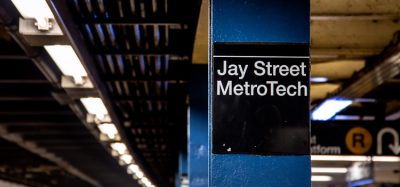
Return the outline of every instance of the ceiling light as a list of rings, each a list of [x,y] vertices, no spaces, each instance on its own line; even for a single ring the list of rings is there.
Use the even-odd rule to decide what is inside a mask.
[[[125,154],[120,156],[120,160],[121,160],[126,164],[131,164],[133,160],[133,157],[132,156],[128,154]]]
[[[360,116],[356,115],[337,115],[332,119],[336,120],[340,120],[338,121],[343,120],[347,120],[345,121],[350,120],[354,121],[356,120],[360,120],[361,118]]]
[[[318,83],[323,83],[328,81],[328,78],[326,77],[311,77],[310,80],[311,82]]]
[[[342,120],[349,121],[360,121],[358,120],[367,121],[371,121],[375,120],[375,117],[373,116],[367,116],[351,115],[337,115],[333,117],[334,120],[338,120],[338,121]]]
[[[390,121],[392,121],[400,119],[400,110],[398,111],[397,111],[387,116],[386,116],[385,120]]]
[[[315,109],[314,110],[312,113],[312,119],[315,120],[320,120],[325,121],[331,119],[333,116],[347,107],[352,104],[352,101],[350,100],[335,98],[331,98],[326,100]]]
[[[351,182],[352,183],[348,186],[355,187],[363,186],[367,185],[375,183],[374,182],[374,180],[372,179],[364,179],[366,180],[362,180]]]
[[[372,161],[377,162],[400,162],[400,157],[394,156],[373,156]]]
[[[134,164],[130,164],[128,167],[128,171],[131,173],[136,173],[141,170],[139,169],[138,165]]]
[[[151,184],[151,183],[146,177],[142,177],[144,178],[141,178],[141,180],[146,186],[150,186]]]
[[[125,144],[123,143],[119,143],[120,142],[116,143],[112,143],[111,145],[111,148],[115,151],[120,155],[125,154],[127,152],[127,148]]]
[[[134,173],[139,179],[143,178],[144,177],[144,173],[142,171],[138,170],[138,171]]]
[[[347,173],[348,169],[347,168],[337,167],[312,167],[311,171],[313,172],[311,173]]]
[[[27,18],[34,18],[41,17],[50,18],[54,18],[54,17],[49,7],[46,2],[46,0],[11,0],[22,16],[22,17]]]
[[[330,176],[317,175],[313,175],[312,177],[311,175],[311,181],[316,182],[325,182],[332,181],[332,177]]]
[[[78,57],[71,46],[69,45],[45,45],[44,47],[45,49],[61,71],[64,75],[73,77],[74,80],[76,84],[83,84],[84,82],[84,77],[87,77],[87,73]]]
[[[54,18],[54,16],[45,0],[11,0],[14,5],[25,19],[35,19],[36,21],[37,26],[39,30],[49,30],[52,26],[49,20]]]
[[[331,156],[325,155],[312,155],[311,158],[312,161],[349,161],[353,162],[362,161],[360,162],[367,161],[382,162],[400,162],[400,157],[392,156],[373,156],[372,158],[367,156],[348,156],[330,155]]]
[[[89,97],[87,98],[82,98],[80,99],[82,103],[86,109],[88,113],[95,115],[99,120],[104,119],[108,112],[103,102],[100,98]]]
[[[115,140],[118,135],[118,131],[115,126],[114,124],[110,123],[101,123],[103,124],[99,124],[98,127],[101,133],[106,134],[109,139],[114,140]]]

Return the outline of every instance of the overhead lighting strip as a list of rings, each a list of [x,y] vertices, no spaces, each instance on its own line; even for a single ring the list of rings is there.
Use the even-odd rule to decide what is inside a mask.
[[[100,98],[96,97],[90,97],[86,98],[82,98],[80,99],[83,105],[89,114],[94,115],[96,119],[97,127],[100,132],[108,137],[108,140],[99,139],[107,144],[108,142],[112,151],[112,155],[119,160],[119,164],[127,166],[127,172],[132,175],[134,179],[138,181],[144,187],[155,187],[149,179],[145,176],[143,172],[136,163],[137,163],[129,152],[129,151],[125,143],[120,140],[120,134],[117,129],[115,125],[111,122],[109,122],[107,117],[109,114],[103,102]]]
[[[312,173],[347,173],[348,169],[344,167],[312,167],[311,169]]]
[[[356,156],[328,155],[312,155],[311,158],[312,161],[335,161],[335,162],[339,161],[362,162],[366,161],[381,162],[400,162],[400,157],[396,156]]]
[[[346,108],[352,104],[354,102],[351,100],[338,98],[336,97],[332,98],[330,98],[326,100],[315,109],[312,112],[312,120],[325,121],[329,120],[333,117],[338,113]]]
[[[134,179],[138,181],[138,183],[144,187],[155,187],[139,167],[128,150],[126,145],[123,141],[119,140],[120,134],[114,124],[108,118],[108,112],[102,100],[99,98],[88,97],[90,98],[81,98],[80,101],[86,109],[88,113],[95,116],[97,125],[99,132],[107,137],[107,139],[99,139],[105,144],[109,146],[113,153],[118,153],[114,155],[117,158],[121,164],[127,166],[127,172],[132,175]],[[88,75],[81,62],[74,50],[70,45],[45,45],[44,47],[47,52],[61,71],[63,75],[72,77],[75,85],[82,85],[88,81]],[[50,8],[45,0],[11,0],[24,19],[35,19],[38,30],[49,30],[52,26],[52,21],[56,22]]]

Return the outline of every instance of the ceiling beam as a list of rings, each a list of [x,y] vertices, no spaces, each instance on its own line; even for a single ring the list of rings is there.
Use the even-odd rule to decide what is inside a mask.
[[[38,97],[22,96],[0,96],[0,101],[53,101],[56,100],[52,97]]]
[[[381,53],[382,49],[364,49],[358,48],[360,49],[336,49],[330,48],[332,49],[326,48],[311,48],[311,62],[313,63],[317,63],[330,61],[334,60],[351,59],[364,59],[368,57],[378,55]]]
[[[18,62],[19,61],[15,61],[16,60],[30,60],[30,58],[25,55],[0,55],[0,60],[14,60],[14,61],[14,62]]]
[[[90,79],[94,86],[98,90],[100,98],[102,98],[103,102],[107,109],[112,120],[116,126],[120,133],[121,138],[127,142],[127,146],[128,150],[132,153],[138,165],[142,168],[143,172],[147,174],[151,179],[155,179],[153,172],[149,171],[149,167],[144,161],[144,159],[137,147],[131,144],[129,141],[127,133],[126,133],[117,113],[115,103],[111,99],[111,97],[108,92],[101,75],[96,68],[98,66],[97,62],[93,57],[89,51],[90,49],[82,38],[76,36],[82,36],[69,10],[68,9],[68,5],[66,0],[46,0],[56,19],[63,31],[63,32],[70,41],[71,45],[74,49],[86,70]]]
[[[386,13],[378,14],[379,13],[371,14],[367,13],[361,14],[354,14],[356,13],[348,14],[315,14],[315,13],[311,15],[311,21],[335,21],[348,20],[352,21],[363,20],[398,20],[400,19],[400,15],[398,14],[384,14]]]
[[[0,126],[0,137],[1,137],[9,141],[13,142],[31,152],[41,157],[51,161],[67,171],[73,175],[78,177],[83,180],[93,185],[93,186],[100,187],[101,185],[95,180],[89,176],[82,172],[59,157],[49,152],[45,149],[41,147],[38,146],[33,142],[25,140],[21,135],[9,133],[5,127]]]
[[[45,80],[41,80],[39,79],[35,80],[29,79],[1,79],[0,82],[0,84],[49,84],[49,81]]]

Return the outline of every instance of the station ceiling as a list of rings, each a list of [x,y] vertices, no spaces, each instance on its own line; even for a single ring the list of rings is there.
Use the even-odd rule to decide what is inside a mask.
[[[90,61],[85,65],[90,66],[96,85],[101,85],[99,91],[106,100],[125,135],[124,137],[137,155],[147,172],[159,186],[173,186],[178,165],[179,150],[186,148],[187,98],[191,64],[208,64],[208,1],[164,0],[143,1],[79,0],[71,1],[51,0],[54,4],[54,8],[59,11],[58,20],[65,22],[68,32],[73,33],[73,40]],[[19,14],[9,1],[1,1],[0,54],[0,135],[3,139],[0,143],[0,178],[34,186],[50,186],[55,183],[61,186],[67,186],[64,181],[73,181],[76,186],[139,186],[99,141],[92,128],[86,124],[82,106],[73,101],[68,103],[63,96],[72,93],[60,87],[58,78],[60,74],[43,48],[30,46],[18,32],[17,25]],[[362,82],[356,82],[371,72],[387,73],[392,67],[384,66],[388,58],[400,52],[397,46],[398,39],[394,35],[400,28],[400,2],[396,0],[311,0],[311,49],[312,77],[326,77],[329,81],[311,84],[311,100],[312,108],[331,96],[340,95],[348,95],[359,98],[372,98],[375,102],[355,103],[341,114],[346,115],[361,115],[385,117],[400,109],[399,76],[397,70],[390,78],[372,74],[368,80],[373,83],[369,87],[361,86]],[[28,175],[19,175],[15,168],[31,165]],[[357,89],[363,92],[354,94]],[[23,159],[26,155],[29,159]]]
[[[53,1],[59,22],[66,24],[64,33],[74,37],[73,44],[80,43],[79,47],[83,48],[89,58],[93,60],[89,71],[96,75],[94,84],[102,89],[100,95],[106,95],[107,103],[112,106],[113,118],[117,118],[119,129],[123,129],[124,138],[128,145],[135,152],[135,157],[146,174],[158,186],[174,186],[175,174],[178,169],[178,151],[186,148],[187,98],[188,83],[195,31],[201,1],[164,0],[158,1],[93,1]],[[101,144],[99,132],[86,122],[86,113],[79,101],[79,96],[99,96],[92,91],[65,89],[61,87],[60,72],[42,47],[31,45],[26,37],[18,32],[19,13],[10,1],[1,1],[1,54],[0,87],[2,91],[0,97],[0,136],[16,148],[25,149],[43,160],[50,162],[64,172],[62,177],[43,169],[47,163],[37,162],[39,176],[15,176],[12,170],[5,170],[2,178],[34,186],[51,186],[57,182],[57,186],[71,186],[64,183],[70,177],[77,181],[75,186],[139,186],[137,182],[112,155],[109,148]],[[7,159],[14,159],[8,155],[14,153],[6,146],[0,146],[1,152],[7,155]],[[13,162],[2,162],[5,168],[14,168]],[[41,175],[55,180],[46,182]],[[38,182],[33,185],[29,181]]]

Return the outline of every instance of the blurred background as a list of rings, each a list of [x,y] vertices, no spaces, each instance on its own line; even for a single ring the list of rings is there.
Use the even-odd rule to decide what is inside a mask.
[[[0,187],[94,186],[115,187],[190,186],[188,176],[188,154],[190,150],[190,133],[193,129],[189,126],[190,86],[196,68],[207,70],[208,56],[208,0],[55,0],[1,0],[0,5]],[[316,187],[340,187],[357,186],[380,187],[400,187],[400,181],[400,32],[400,0],[311,0],[311,135],[312,185]],[[205,143],[196,145],[196,157],[207,172],[207,137]],[[206,179],[199,180],[194,183],[199,186],[206,184]]]

